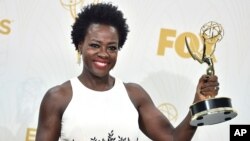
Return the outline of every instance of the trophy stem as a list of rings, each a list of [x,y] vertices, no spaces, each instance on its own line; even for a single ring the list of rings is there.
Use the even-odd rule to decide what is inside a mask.
[[[204,59],[203,57],[204,63],[205,61],[208,65],[207,72],[206,71],[207,75],[213,76],[211,75],[215,75],[214,64],[212,59],[214,58],[209,57],[205,57]]]

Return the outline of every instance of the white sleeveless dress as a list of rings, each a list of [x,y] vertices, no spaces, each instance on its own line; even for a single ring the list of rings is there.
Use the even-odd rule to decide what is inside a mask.
[[[60,137],[59,141],[137,141],[139,137],[140,132],[138,124],[138,113],[136,109],[132,103],[129,97],[125,87],[122,81],[116,78],[115,83],[112,89],[105,91],[95,91],[90,89],[86,87],[81,83],[77,77],[70,80],[72,87],[73,93],[72,98],[69,104],[65,110],[62,119],[61,137]]]

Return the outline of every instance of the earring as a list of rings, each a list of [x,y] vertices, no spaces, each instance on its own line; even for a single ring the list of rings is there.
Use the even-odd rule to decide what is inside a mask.
[[[80,51],[77,51],[77,64],[80,65],[81,63],[81,55]]]

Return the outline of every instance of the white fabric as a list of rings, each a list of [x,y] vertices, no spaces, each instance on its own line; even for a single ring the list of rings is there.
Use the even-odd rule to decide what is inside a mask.
[[[62,121],[61,140],[79,141],[102,140],[104,139],[105,141],[112,138],[116,138],[117,141],[121,138],[126,139],[123,141],[136,141],[139,135],[138,119],[138,115],[137,111],[129,98],[125,87],[122,81],[116,79],[114,87],[112,89],[105,91],[95,91],[90,89],[86,87],[80,82],[78,78],[71,79],[71,83],[73,91],[73,95],[71,100],[63,115]]]

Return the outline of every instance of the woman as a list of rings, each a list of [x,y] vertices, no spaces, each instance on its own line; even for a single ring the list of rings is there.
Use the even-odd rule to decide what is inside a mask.
[[[41,103],[40,110],[38,127],[36,137],[36,141],[54,141],[58,140],[81,141],[89,140],[94,141],[130,141],[138,140],[139,132],[141,131],[152,140],[157,141],[190,141],[195,133],[197,127],[190,126],[191,116],[189,112],[186,117],[177,127],[173,127],[169,120],[156,108],[148,93],[138,84],[132,83],[123,83],[121,80],[110,75],[110,71],[116,64],[118,52],[123,46],[127,36],[128,31],[128,26],[122,12],[118,10],[116,6],[108,3],[101,3],[97,4],[91,4],[83,8],[77,19],[72,27],[72,39],[76,49],[82,56],[83,66],[83,70],[80,75],[60,85],[54,87],[47,91]],[[218,84],[217,77],[204,75],[200,78],[193,103],[204,100],[208,96],[212,97],[216,96],[218,92]]]

